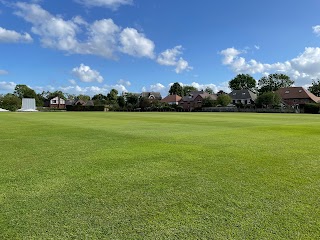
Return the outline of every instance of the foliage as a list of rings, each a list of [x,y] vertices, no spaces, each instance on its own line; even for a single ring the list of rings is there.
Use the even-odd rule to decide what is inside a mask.
[[[25,85],[19,84],[17,85],[16,86],[14,90],[14,95],[15,95],[21,99],[24,98],[37,98],[36,92],[32,89]]]
[[[118,96],[117,101],[118,104],[120,108],[124,108],[126,104],[125,98],[122,96]]]
[[[305,104],[304,107],[304,112],[307,113],[318,114],[320,109],[320,105],[315,103],[307,103],[309,104]]]
[[[144,109],[151,107],[151,103],[149,99],[145,97],[141,97],[139,101],[139,106],[142,110],[146,110]]]
[[[184,86],[183,87],[183,96],[187,96],[191,93],[190,92],[194,91],[198,91],[198,89],[192,86],[186,85]]]
[[[1,97],[0,102],[0,108],[7,109],[5,110],[15,111],[21,108],[21,99],[17,96],[9,93]]]
[[[90,100],[91,99],[90,96],[81,94],[77,96],[76,95],[76,99],[81,100],[86,102]]]
[[[313,81],[312,84],[313,85],[309,87],[308,90],[316,96],[320,97],[320,80],[318,79],[317,81]]]
[[[221,90],[220,89],[217,93],[218,97],[220,95],[227,94],[225,91]]]
[[[256,86],[256,81],[251,75],[247,74],[238,74],[235,78],[230,81],[229,82],[229,88],[232,90],[238,90],[247,89],[254,90]]]
[[[222,94],[218,96],[217,100],[217,104],[222,106],[224,107],[228,105],[232,102],[232,98],[227,94]]]
[[[137,106],[139,102],[139,98],[136,94],[128,93],[126,97],[127,102],[127,106],[128,105],[131,107]]]
[[[279,105],[281,101],[281,97],[276,93],[272,92],[266,92],[264,93],[259,95],[256,100],[256,105],[259,107],[266,107],[268,108],[273,106],[277,106]]]
[[[259,91],[260,93],[276,91],[281,88],[288,87],[292,86],[294,83],[294,81],[290,79],[290,77],[284,74],[269,74],[268,76],[262,77],[259,81],[258,86],[259,84]]]
[[[202,102],[202,107],[213,107],[217,105],[217,101],[214,100],[209,97],[205,97]]]
[[[214,92],[212,88],[208,87],[205,89],[205,93],[206,92],[210,94],[214,94]]]
[[[99,106],[97,105],[102,105],[102,106],[106,105],[107,101],[107,96],[106,96],[102,94],[97,94],[93,96],[92,99],[94,101],[94,105]]]
[[[170,87],[169,94],[172,95],[184,96],[184,92],[182,86],[177,82],[175,83]]]

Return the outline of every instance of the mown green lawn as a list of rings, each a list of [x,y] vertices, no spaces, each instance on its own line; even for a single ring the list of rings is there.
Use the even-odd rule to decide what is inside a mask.
[[[209,113],[111,113],[0,113],[0,239],[320,239],[320,115]]]

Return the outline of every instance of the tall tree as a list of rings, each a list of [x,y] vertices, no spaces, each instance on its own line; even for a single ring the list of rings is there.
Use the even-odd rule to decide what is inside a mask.
[[[90,96],[82,94],[81,94],[77,96],[77,99],[85,101],[89,101],[91,99]]]
[[[92,99],[94,102],[94,104],[98,106],[99,105],[106,105],[107,101],[107,96],[106,96],[102,94],[97,94],[93,96]]]
[[[247,74],[238,74],[235,78],[230,81],[229,82],[229,88],[232,90],[238,90],[247,89],[254,90],[256,86],[256,81],[251,75]]]
[[[47,97],[48,100],[52,98],[59,97],[63,99],[67,99],[66,98],[65,94],[61,91],[55,91],[53,92],[48,92]]]
[[[17,85],[16,86],[14,90],[14,95],[15,95],[21,99],[24,98],[37,98],[36,92],[32,89],[27,86],[28,85],[19,84]]]
[[[260,107],[265,107],[270,108],[268,107],[279,105],[281,101],[281,97],[276,93],[272,92],[266,92],[264,93],[259,95],[256,101],[257,106]]]
[[[115,104],[117,101],[118,95],[118,91],[115,89],[111,89],[111,90],[107,95],[107,101],[111,104]]]
[[[183,89],[181,85],[177,82],[173,84],[170,88],[169,93],[170,95],[174,95],[183,96]]]
[[[276,91],[281,88],[288,87],[292,86],[294,83],[294,81],[290,79],[290,77],[284,74],[269,74],[268,76],[262,77],[259,81],[259,91],[260,93]]]
[[[318,81],[313,80],[312,84],[313,85],[309,87],[308,90],[315,95],[319,97],[320,97],[320,79],[316,80]]]
[[[121,106],[121,108],[125,107],[126,101],[125,103],[125,98],[122,96],[118,96],[117,101],[117,102],[120,108]]]
[[[186,96],[190,94],[190,92],[194,91],[198,91],[198,89],[193,86],[185,85],[187,86],[183,86],[183,96]]]

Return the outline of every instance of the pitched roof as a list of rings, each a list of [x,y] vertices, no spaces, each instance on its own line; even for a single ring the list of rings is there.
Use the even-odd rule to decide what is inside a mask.
[[[207,97],[208,97],[213,100],[217,100],[217,95],[215,94],[210,94],[206,92],[205,92],[201,94],[199,94],[203,99]]]
[[[191,94],[188,96],[184,96],[182,99],[182,101],[189,102],[193,102],[197,96],[198,98],[199,94],[203,99],[207,97],[212,98],[210,99],[215,100],[217,99],[217,95],[215,94],[210,94],[206,92],[202,91],[194,91],[189,93]]]
[[[141,95],[141,97],[145,97],[150,98],[148,97],[153,96],[157,99],[161,99],[162,98],[160,92],[142,92]]]
[[[320,97],[318,97],[313,94],[307,90],[302,87],[289,87],[285,88],[280,88],[277,92],[283,100],[284,99],[310,99],[317,103],[319,103],[320,101]]]
[[[257,99],[257,95],[255,93],[248,89],[244,89],[240,90],[233,90],[229,95],[233,100],[250,99],[255,100]]]
[[[161,100],[161,102],[169,103],[172,102],[178,102],[183,98],[178,95],[168,95],[168,96]]]

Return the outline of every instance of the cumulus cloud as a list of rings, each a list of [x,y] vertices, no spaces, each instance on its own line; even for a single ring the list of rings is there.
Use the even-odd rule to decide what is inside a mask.
[[[76,16],[68,20],[63,19],[60,15],[55,16],[50,13],[37,4],[30,4],[19,1],[16,5],[17,10],[15,14],[21,17],[26,21],[32,24],[31,32],[39,36],[43,47],[57,49],[72,54],[81,54],[101,56],[105,58],[116,59],[116,53],[120,52],[137,57],[142,57],[153,58],[155,46],[153,42],[144,35],[133,28],[127,28],[123,29],[114,23],[112,19],[102,19],[89,23],[79,16]]]
[[[24,33],[22,34],[12,30],[8,30],[1,27],[0,28],[0,43],[29,43],[33,42],[33,40],[29,33]]]
[[[313,31],[316,35],[320,36],[320,25],[317,25],[312,27],[313,29]]]
[[[113,10],[119,9],[118,8],[122,5],[129,5],[133,4],[133,1],[131,0],[75,0],[75,2],[77,2],[89,7],[104,7],[109,8]]]
[[[138,32],[136,29],[132,28],[126,28],[121,32],[120,37],[120,42],[121,44],[120,51],[129,55],[137,57],[141,57],[154,58],[154,52],[155,44],[150,40],[145,37],[144,34]]]
[[[155,92],[160,92],[166,89],[166,88],[163,84],[159,83],[157,83],[153,85],[150,85],[150,91]]]
[[[83,82],[90,83],[88,82],[93,82],[98,81],[96,82],[102,83],[104,79],[103,78],[98,71],[91,69],[90,67],[83,64],[82,64],[78,67],[73,68],[72,73],[75,76]]]
[[[0,68],[0,75],[7,75],[9,73],[5,70],[1,70]]]
[[[179,45],[171,49],[168,49],[158,55],[157,61],[160,65],[169,66],[174,66],[175,68],[176,73],[181,73],[184,71],[188,71],[192,69],[192,68],[187,61],[180,57],[179,59],[179,56],[182,55],[182,46]]]
[[[10,92],[14,91],[15,87],[16,87],[16,83],[12,82],[7,82],[3,81],[1,82],[0,83],[0,91],[2,92],[6,92],[10,91]]]
[[[313,79],[320,78],[320,47],[306,47],[303,53],[292,59],[284,62],[268,63],[263,63],[253,59],[249,60],[239,55],[244,53],[243,51],[233,48],[229,48],[222,51],[219,53],[223,56],[222,63],[227,66],[228,66],[236,73],[262,74],[266,74],[275,72],[282,73],[286,74],[293,78],[298,84],[303,85],[307,82],[309,82]]]
[[[117,83],[121,85],[127,86],[127,87],[131,86],[131,82],[129,81],[125,81],[127,80],[120,79]]]
[[[74,79],[70,79],[69,82],[70,84],[75,85],[77,84],[75,80]]]

